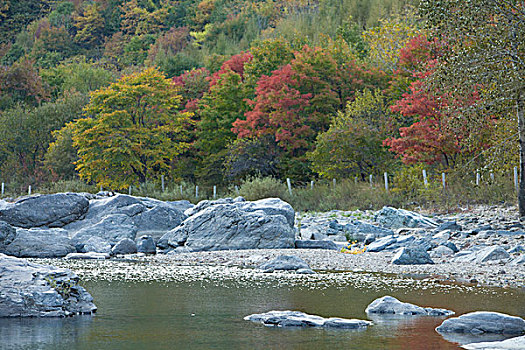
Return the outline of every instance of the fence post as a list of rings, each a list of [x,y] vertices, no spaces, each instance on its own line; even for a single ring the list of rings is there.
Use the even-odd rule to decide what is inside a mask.
[[[104,191],[103,190],[103,186],[101,184],[100,188],[100,192]]]
[[[370,187],[372,188],[373,186],[373,176],[371,173],[369,176]]]
[[[287,185],[290,196],[292,195],[292,189],[291,182],[290,178],[287,178],[286,181],[287,181]]]
[[[29,185],[28,188],[28,195],[31,195],[32,191],[31,185]]]
[[[389,190],[388,176],[387,172],[384,172],[384,173],[385,189],[387,193]]]
[[[333,181],[333,186],[335,190],[336,184],[336,180],[334,177],[332,183]]]
[[[183,187],[181,183],[180,188],[181,199],[183,196]]]
[[[214,185],[213,188],[213,199],[216,199],[217,189],[216,185]]]
[[[514,183],[516,191],[518,191],[518,171],[517,167],[514,167]]]
[[[5,185],[3,181],[1,184],[1,195],[3,196],[5,192]]]
[[[480,182],[480,174],[478,170],[476,173],[476,185],[479,186]]]
[[[424,185],[427,186],[428,186],[428,182],[426,170],[424,169],[422,170]]]
[[[132,191],[132,186],[130,185],[128,191],[128,193],[131,197]]]
[[[314,186],[314,182],[313,179],[310,183],[311,190],[313,190]]]
[[[239,195],[239,188],[236,184],[234,187],[235,189],[236,195]]]
[[[490,170],[490,174],[491,182],[494,183],[494,179],[495,181],[493,170]]]
[[[164,175],[161,175],[161,187],[163,193],[165,190],[165,184]]]
[[[446,176],[444,172],[442,174],[442,182],[443,190],[447,189],[446,188]]]
[[[358,180],[358,176],[356,175],[354,179],[354,183],[357,184]]]
[[[195,190],[195,196],[198,200],[199,194],[199,187],[200,186],[196,185]]]

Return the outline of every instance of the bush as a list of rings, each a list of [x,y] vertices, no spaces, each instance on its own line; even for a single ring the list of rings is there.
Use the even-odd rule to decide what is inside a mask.
[[[243,182],[239,188],[238,195],[239,195],[250,201],[266,198],[273,197],[279,198],[285,201],[290,201],[290,197],[285,184],[272,177],[249,177]],[[237,195],[234,190],[230,189],[232,196]]]

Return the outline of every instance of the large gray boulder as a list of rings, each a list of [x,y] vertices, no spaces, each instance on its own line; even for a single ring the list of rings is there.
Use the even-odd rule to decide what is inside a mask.
[[[141,214],[134,217],[134,222],[137,227],[137,235],[142,236],[147,235],[151,236],[154,240],[158,240],[162,235],[181,224],[187,217],[184,213],[184,205],[180,205],[174,201],[170,203],[152,199],[142,199],[142,203],[145,207],[145,209]]]
[[[150,254],[155,254],[156,252],[156,247],[155,243],[153,239],[150,235],[143,235],[137,239],[137,251],[141,253]]]
[[[137,228],[134,224],[132,218],[124,214],[112,214],[104,217],[101,221],[85,227],[77,231],[72,238],[73,243],[81,250],[83,245],[84,245],[93,237],[98,237],[108,242],[112,245],[116,244],[119,241],[124,238],[128,238],[134,240],[137,233]]]
[[[20,228],[16,230],[16,236],[12,242],[5,247],[4,252],[6,254],[18,257],[50,258],[59,257],[63,257],[72,252],[76,252],[76,249],[65,230],[60,228],[42,229],[39,228],[25,229]]]
[[[384,250],[388,247],[397,242],[397,238],[393,236],[386,236],[374,241],[367,247],[367,251],[370,252],[379,252]]]
[[[0,317],[62,317],[77,314],[91,314],[97,309],[90,294],[82,287],[78,285],[78,277],[69,270],[32,263],[25,260],[0,254]]]
[[[496,312],[479,311],[462,315],[458,317],[448,319],[435,329],[440,333],[468,333],[477,335],[486,334],[497,334],[520,335],[525,334],[525,320],[519,317],[518,317]]]
[[[112,248],[111,254],[114,255],[119,255],[132,254],[137,253],[137,246],[134,240],[133,240],[129,238],[124,238],[115,244]]]
[[[481,263],[485,263],[493,261],[506,260],[511,257],[509,253],[502,247],[498,246],[488,246],[490,247],[485,247],[476,251],[473,251],[469,254],[457,257],[454,261],[462,262],[477,263],[477,264]]]
[[[162,249],[173,248],[183,245],[192,251],[217,250],[262,249],[294,248],[295,234],[293,228],[285,216],[281,215],[277,208],[273,214],[268,214],[271,210],[253,210],[254,206],[239,206],[235,204],[218,204],[209,206],[186,219],[180,226],[161,237],[157,245]]]
[[[434,263],[427,251],[417,245],[408,245],[410,246],[400,248],[393,257],[391,262],[392,264],[401,265],[428,264],[434,264]]]
[[[23,228],[44,227],[63,227],[65,225],[81,218],[86,214],[89,206],[89,202],[83,195],[72,193],[58,193],[47,195],[36,195],[22,198],[15,202],[2,205],[0,208],[0,220],[7,222],[11,225]]]
[[[461,347],[468,350],[474,350],[478,349],[483,350],[521,350],[525,349],[525,336],[521,336],[519,337],[515,337],[501,341],[479,342],[467,344]]]
[[[429,218],[417,213],[402,209],[398,209],[390,207],[384,207],[375,214],[374,221],[385,227],[392,229],[405,228],[435,228],[438,226],[436,222]]]
[[[274,259],[258,266],[258,269],[264,270],[266,272],[272,272],[278,270],[292,270],[294,271],[302,269],[311,269],[309,265],[302,259],[296,256],[290,255],[281,255]]]
[[[16,229],[10,225],[2,221],[0,221],[0,253],[4,252],[7,246],[15,239],[16,235]]]
[[[426,307],[426,308],[400,301],[392,296],[385,296],[375,300],[369,304],[365,311],[368,314],[380,314],[405,315],[413,315],[436,316],[449,316],[454,314],[454,312],[450,310],[435,308]]]
[[[358,319],[329,318],[325,318],[315,315],[311,315],[297,311],[270,311],[270,312],[259,314],[254,314],[244,317],[244,320],[261,323],[267,326],[284,327],[320,327],[327,328],[350,329],[365,329],[372,324],[372,322]]]

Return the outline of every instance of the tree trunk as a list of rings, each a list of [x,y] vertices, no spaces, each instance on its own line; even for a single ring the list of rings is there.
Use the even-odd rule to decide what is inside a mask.
[[[516,103],[518,123],[519,141],[520,169],[520,182],[518,188],[518,202],[519,214],[520,218],[525,217],[525,116],[524,112],[525,106],[525,96],[523,89],[519,88]]]

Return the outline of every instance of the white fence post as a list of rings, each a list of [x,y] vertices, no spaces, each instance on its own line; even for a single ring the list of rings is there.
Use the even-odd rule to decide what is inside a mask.
[[[311,190],[313,190],[314,186],[314,182],[313,179],[310,183]]]
[[[5,185],[3,181],[1,184],[1,195],[3,196],[5,192]]]
[[[195,197],[198,198],[199,196],[199,187],[200,186],[196,185],[195,190]]]
[[[128,191],[128,193],[131,197],[132,191],[132,186],[130,185]]]
[[[236,184],[234,187],[235,189],[236,195],[239,195],[239,188]]]
[[[490,177],[492,182],[494,182],[495,179],[494,176],[493,170],[490,170]]]
[[[165,190],[165,184],[164,175],[161,175],[161,187],[163,193]]]
[[[516,167],[514,167],[514,184],[517,191],[518,189],[518,168]]]
[[[384,172],[385,189],[388,193],[389,189],[388,176],[387,172]]]
[[[369,176],[370,187],[372,188],[373,186],[373,176],[371,173]]]
[[[213,187],[213,199],[216,199],[217,192],[217,188],[215,184]]]
[[[442,174],[442,182],[443,190],[447,189],[446,188],[446,176],[444,172]]]
[[[183,187],[181,183],[180,188],[180,192],[182,198],[183,196]]]
[[[290,178],[287,178],[286,181],[287,181],[287,185],[290,196],[292,195],[292,189],[291,182]]]
[[[334,177],[332,183],[333,181],[333,186],[335,190],[336,184],[337,183],[335,178]]]
[[[427,186],[428,186],[428,182],[426,170],[424,169],[422,170],[424,185]]]
[[[32,191],[31,185],[29,185],[28,188],[28,195],[31,195]]]
[[[480,174],[478,170],[476,173],[476,185],[479,186],[480,182]]]

